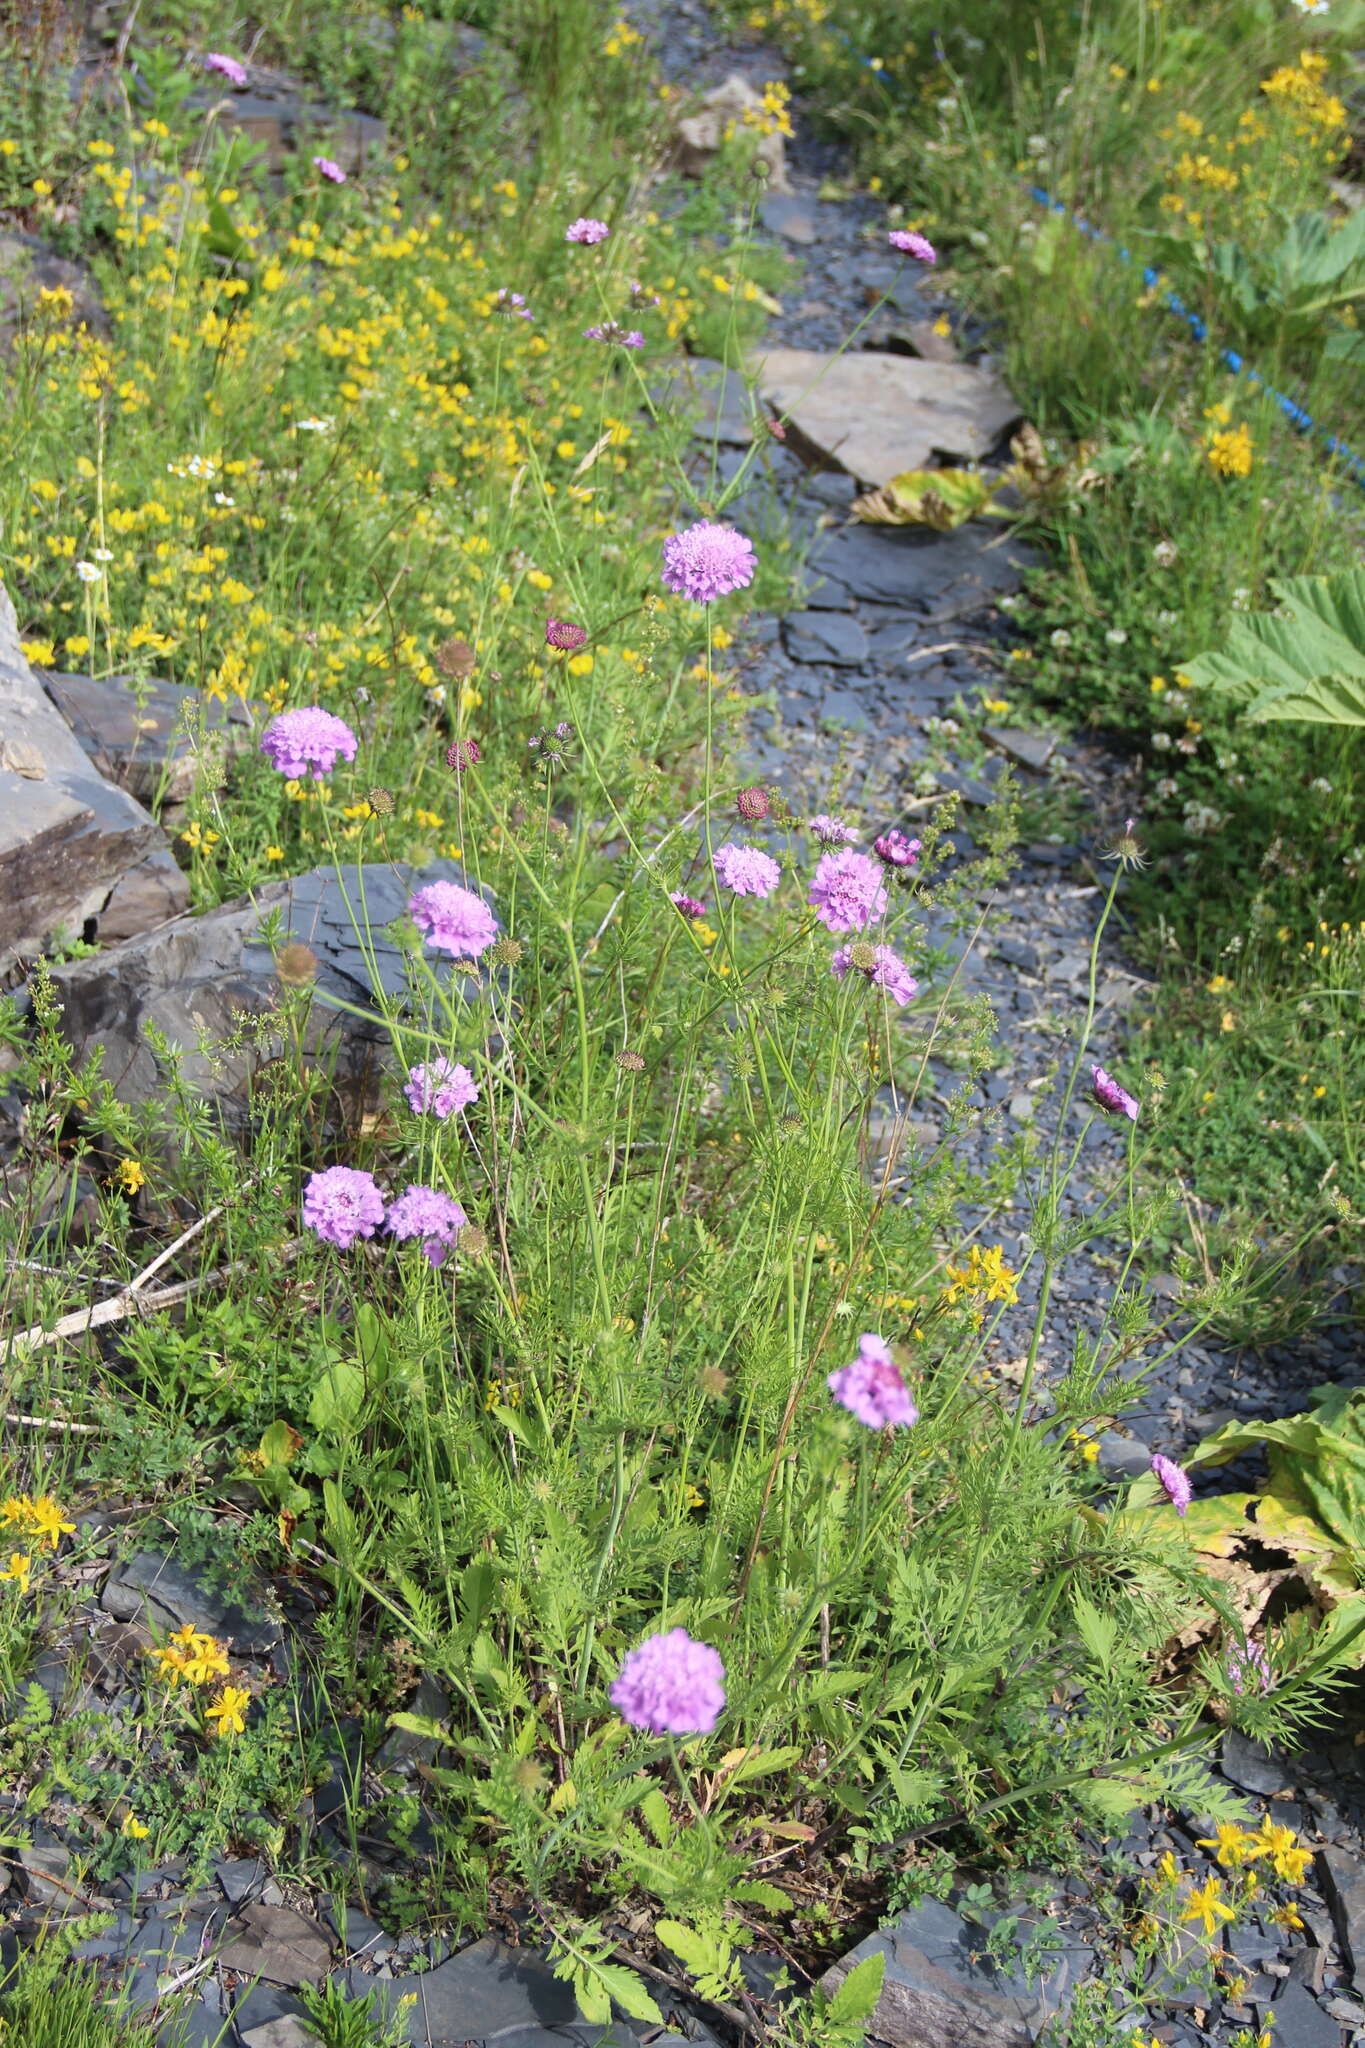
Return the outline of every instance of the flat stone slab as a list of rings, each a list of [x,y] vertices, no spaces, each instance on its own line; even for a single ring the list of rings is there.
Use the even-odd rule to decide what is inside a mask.
[[[43,687],[100,773],[127,789],[142,802],[183,803],[192,791],[198,754],[187,729],[186,719],[196,719],[224,755],[239,753],[252,743],[252,718],[248,707],[239,700],[227,706],[207,698],[197,689],[156,680],[138,682],[126,677],[97,678],[44,671],[40,677]]]
[[[790,614],[782,622],[782,636],[787,652],[796,661],[808,664],[828,664],[859,667],[869,656],[868,636],[859,621],[840,612],[814,609]]]
[[[982,729],[982,736],[985,742],[1014,762],[1036,773],[1044,772],[1059,742],[1059,735],[1028,730],[987,726]]]
[[[1050,2016],[1064,2008],[1077,1973],[1089,1964],[1088,1950],[1069,1950],[1050,1977],[1040,1985],[996,1967],[983,1955],[985,1930],[969,1925],[947,1904],[928,1900],[864,1941],[823,1976],[820,1987],[831,1994],[855,1965],[876,1952],[885,1956],[885,1974],[879,2002],[867,2027],[867,2040],[893,2048],[1031,2048],[1036,2034]]]
[[[804,567],[810,583],[821,577],[845,588],[860,602],[918,608],[928,623],[942,622],[974,611],[1018,588],[1025,570],[1037,559],[1032,551],[1016,539],[964,529],[945,534],[911,529],[893,529],[855,524],[831,530],[817,542]]]
[[[741,375],[715,359],[699,356],[683,358],[661,366],[661,374],[650,382],[650,394],[658,409],[692,417],[694,437],[706,442],[716,441],[731,447],[746,447],[753,439],[752,423],[758,401]]]
[[[72,304],[63,324],[88,327],[92,332],[107,333],[108,320],[90,273],[77,263],[56,254],[38,237],[11,231],[0,233],[0,346],[9,346],[21,325],[32,316],[40,290],[68,292]],[[44,309],[44,324],[52,321],[53,311]]]
[[[990,372],[965,365],[926,361],[898,354],[857,351],[838,356],[802,349],[775,349],[753,357],[764,402],[788,421],[788,433],[799,452],[842,468],[869,485],[882,485],[902,471],[930,466],[938,454],[959,461],[981,460],[1022,412],[1006,386]]]
[[[135,1555],[109,1575],[100,1604],[120,1621],[148,1618],[196,1628],[214,1635],[240,1654],[265,1652],[281,1640],[281,1624],[258,1604],[251,1607],[224,1593],[206,1567],[185,1565],[173,1556],[150,1550]]]
[[[325,1929],[316,1921],[292,1908],[255,1903],[244,1907],[232,1922],[233,1932],[217,1952],[218,1965],[271,1984],[289,1986],[318,1981],[328,1970],[333,1946]]]
[[[491,1935],[475,1942],[435,1968],[418,1974],[377,1981],[353,1970],[336,1973],[331,1981],[355,1995],[376,1990],[385,2009],[393,2014],[402,1995],[416,1994],[416,2004],[407,2014],[408,2038],[420,2048],[564,2048],[636,2048],[637,2036],[621,2022],[604,2029],[583,2019],[569,1986],[555,1977],[535,1949],[514,1949]],[[715,2048],[712,2035],[700,2031],[694,2048]],[[662,2048],[679,2037],[651,2032],[648,2037]]]
[[[121,881],[159,854],[154,891],[156,920],[188,902],[188,882],[175,883],[165,863],[173,860],[164,833],[135,798],[100,775],[72,731],[47,696],[23,654],[12,602],[0,587],[0,975],[38,954],[57,930],[81,938],[90,919],[96,922]]]

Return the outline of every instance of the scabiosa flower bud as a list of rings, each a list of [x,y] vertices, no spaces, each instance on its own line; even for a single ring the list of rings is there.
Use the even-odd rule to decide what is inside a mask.
[[[642,349],[645,344],[645,337],[640,330],[626,330],[615,321],[609,320],[583,330],[583,337],[633,350]]]
[[[430,1113],[442,1122],[477,1099],[480,1090],[467,1066],[440,1058],[415,1065],[404,1088],[405,1097],[415,1113]]]
[[[496,965],[509,967],[516,966],[521,961],[524,951],[522,944],[514,938],[505,935],[499,937],[490,949],[489,958]]]
[[[345,1251],[359,1238],[370,1238],[384,1219],[385,1207],[383,1198],[372,1174],[339,1165],[311,1174],[303,1195],[303,1221],[319,1238]]]
[[[787,430],[785,422],[781,419],[776,417],[771,417],[766,420],[765,425],[770,437],[780,442],[784,442],[787,437]]]
[[[436,1268],[443,1263],[468,1219],[461,1205],[442,1191],[411,1183],[402,1195],[390,1206],[386,1221],[386,1229],[399,1240],[421,1238],[424,1256]]]
[[[381,817],[392,815],[395,807],[393,795],[386,788],[376,786],[367,792],[366,797],[372,816]]]
[[[758,822],[767,817],[771,808],[769,796],[764,788],[752,786],[741,790],[737,795],[735,807],[739,817],[750,822]]]
[[[1096,1065],[1092,1067],[1092,1089],[1094,1098],[1099,1107],[1109,1114],[1122,1114],[1134,1122],[1138,1120],[1140,1105],[1102,1066]]]
[[[880,867],[866,855],[847,849],[822,854],[810,887],[809,899],[818,919],[832,931],[863,930],[886,910],[887,898]]]
[[[895,229],[888,232],[888,242],[891,247],[901,253],[910,255],[922,263],[933,265],[937,260],[937,253],[933,246],[923,235],[911,230]]]
[[[645,1071],[645,1061],[636,1051],[624,1049],[616,1055],[616,1063],[621,1070],[628,1073],[637,1074]]]
[[[324,179],[339,185],[346,182],[346,173],[335,161],[324,156],[314,156],[311,160],[314,167]]]
[[[704,917],[708,909],[705,903],[680,891],[671,892],[670,900],[686,920],[694,922]]]
[[[483,1256],[487,1252],[489,1242],[487,1234],[483,1229],[475,1225],[467,1225],[460,1233],[460,1252],[466,1258],[475,1258]]]
[[[565,238],[567,242],[589,245],[595,245],[606,239],[610,231],[608,225],[601,220],[590,217],[579,217],[570,224],[565,233]]]
[[[1179,1465],[1159,1454],[1154,1454],[1151,1460],[1151,1470],[1179,1515],[1185,1516],[1192,1498],[1192,1487],[1189,1478]]]
[[[581,648],[588,639],[587,629],[580,624],[550,618],[546,620],[545,633],[546,644],[557,651],[571,653]]]
[[[705,519],[679,533],[669,536],[663,544],[663,582],[669,590],[697,603],[707,603],[751,584],[757,563],[752,543],[737,531]]]
[[[454,636],[444,642],[436,651],[435,665],[443,674],[452,679],[465,680],[473,673],[477,664],[476,651],[468,641]]]
[[[319,962],[316,953],[303,942],[293,941],[284,945],[275,955],[275,966],[277,977],[285,986],[305,987],[316,978]]]
[[[712,1732],[725,1704],[723,1660],[711,1646],[693,1640],[682,1627],[651,1636],[627,1655],[609,1693],[611,1702],[626,1723],[653,1734],[687,1735]]]
[[[827,1384],[835,1399],[867,1427],[909,1426],[918,1420],[918,1410],[884,1341],[874,1333],[865,1333],[860,1337],[858,1355],[852,1363],[828,1375]]]
[[[784,1136],[794,1137],[801,1134],[805,1128],[805,1120],[798,1112],[792,1111],[782,1112],[778,1120],[778,1128]]]
[[[495,942],[498,934],[495,917],[481,896],[453,882],[437,881],[415,891],[408,901],[408,912],[433,948],[460,958],[476,958]]]
[[[476,741],[470,738],[456,741],[447,749],[445,757],[448,767],[458,774],[475,765],[481,757],[481,751]]]
[[[781,872],[779,863],[760,849],[746,845],[730,842],[714,850],[713,863],[717,879],[736,895],[766,897],[779,885]]]
[[[909,838],[897,828],[892,828],[873,841],[873,852],[886,866],[901,869],[915,865],[922,843],[918,838]]]
[[[223,75],[234,86],[240,88],[247,84],[247,73],[244,66],[237,60],[223,53],[217,52],[209,52],[202,61],[202,68]]]
[[[702,1368],[698,1376],[698,1382],[704,1394],[711,1399],[722,1399],[727,1392],[730,1384],[730,1377],[720,1367],[707,1366]]]
[[[860,972],[872,986],[882,989],[899,1007],[906,1006],[918,992],[918,984],[899,955],[888,945],[872,945],[864,940],[836,950],[831,960],[831,972],[841,980],[850,969]]]
[[[857,835],[842,819],[833,817],[828,814],[819,814],[810,820],[810,830],[820,844],[828,846],[848,845],[855,841]]]
[[[359,744],[355,732],[341,719],[319,707],[305,707],[281,713],[269,722],[261,736],[260,749],[283,776],[297,780],[309,773],[315,781],[330,773],[339,757],[353,762]]]
[[[494,311],[507,317],[517,317],[528,322],[533,321],[534,316],[528,306],[524,295],[501,288],[496,294],[493,304]]]

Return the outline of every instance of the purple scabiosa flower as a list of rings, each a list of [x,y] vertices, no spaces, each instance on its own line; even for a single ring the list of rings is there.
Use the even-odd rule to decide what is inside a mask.
[[[548,618],[545,627],[545,640],[547,645],[559,652],[573,652],[579,649],[586,643],[588,637],[587,628],[573,622]]]
[[[837,949],[831,960],[831,972],[841,980],[851,968],[862,973],[870,984],[883,990],[899,1006],[904,1006],[912,1000],[918,991],[918,984],[899,955],[888,945],[870,946],[865,941]]]
[[[680,891],[671,892],[670,900],[687,921],[698,921],[706,915],[707,907],[705,903]]]
[[[937,260],[937,253],[933,246],[923,235],[911,230],[895,229],[888,232],[888,244],[900,253],[907,254],[928,265],[934,265]]]
[[[1126,1115],[1133,1123],[1138,1120],[1140,1104],[1101,1066],[1095,1064],[1092,1068],[1092,1089],[1095,1101],[1106,1113]]]
[[[1191,1482],[1182,1467],[1160,1454],[1154,1454],[1151,1460],[1151,1470],[1180,1517],[1186,1513],[1192,1498]]]
[[[303,1194],[303,1221],[319,1238],[345,1251],[358,1237],[369,1238],[385,1218],[385,1202],[372,1174],[339,1165],[311,1174]]]
[[[747,586],[753,579],[757,562],[752,543],[737,531],[705,519],[679,533],[670,536],[664,541],[662,581],[670,591],[703,604]]]
[[[414,892],[408,903],[408,912],[431,946],[459,958],[476,958],[494,942],[497,936],[497,921],[482,897],[456,883],[442,880],[427,885]]]
[[[324,156],[314,156],[311,160],[314,167],[324,179],[336,184],[346,183],[346,174],[342,167],[333,160]]]
[[[728,841],[713,852],[713,865],[718,881],[737,895],[766,897],[778,886],[781,874],[779,864],[769,855],[756,847]]]
[[[470,738],[455,741],[446,751],[446,765],[458,775],[477,764],[481,757],[481,751],[476,740]]]
[[[922,843],[919,838],[909,838],[897,828],[892,828],[873,841],[873,852],[887,867],[902,869],[915,865]]]
[[[530,323],[534,317],[528,306],[524,295],[501,287],[496,294],[493,304],[493,310],[509,317],[518,317]]]
[[[247,74],[244,66],[235,58],[219,52],[208,52],[203,60],[203,69],[221,74],[235,87],[244,87],[247,82]]]
[[[403,1091],[412,1110],[419,1114],[430,1113],[443,1122],[478,1098],[479,1088],[467,1066],[440,1058],[414,1065]]]
[[[583,337],[633,350],[642,349],[645,344],[645,337],[640,330],[627,330],[614,321],[609,320],[583,330]]]
[[[624,1658],[620,1673],[608,1692],[612,1704],[627,1724],[653,1734],[688,1735],[712,1732],[725,1705],[724,1664],[715,1649],[690,1637],[684,1628],[653,1634]]]
[[[580,244],[595,245],[606,239],[610,231],[608,225],[601,220],[590,217],[579,217],[570,224],[565,234],[566,241]]]
[[[874,1333],[864,1333],[860,1338],[857,1359],[827,1376],[827,1384],[835,1399],[868,1428],[878,1429],[887,1426],[911,1426],[918,1418],[918,1410],[884,1341]]]
[[[650,292],[639,280],[632,282],[630,289],[630,297],[632,306],[637,309],[658,307],[661,303],[660,296]]]
[[[759,822],[768,816],[771,806],[767,791],[759,786],[750,786],[737,793],[735,805],[737,814],[746,821]]]
[[[863,930],[886,910],[887,896],[879,863],[861,853],[847,848],[822,854],[810,887],[809,899],[819,921],[832,931]]]
[[[1273,1681],[1269,1660],[1263,1647],[1247,1639],[1240,1645],[1229,1645],[1224,1662],[1228,1680],[1233,1693],[1239,1696],[1248,1691],[1267,1692],[1272,1689]]]
[[[856,839],[856,833],[842,819],[826,814],[819,814],[811,819],[809,828],[817,840],[824,846],[838,846],[852,844]]]
[[[267,755],[274,767],[287,778],[298,779],[309,773],[316,781],[331,772],[338,758],[354,761],[358,744],[356,733],[341,719],[319,707],[305,707],[280,713],[268,723],[261,737],[260,750]]]
[[[424,1255],[435,1268],[442,1264],[468,1220],[466,1213],[458,1202],[443,1192],[426,1186],[410,1184],[388,1210],[386,1229],[399,1240],[421,1238]]]

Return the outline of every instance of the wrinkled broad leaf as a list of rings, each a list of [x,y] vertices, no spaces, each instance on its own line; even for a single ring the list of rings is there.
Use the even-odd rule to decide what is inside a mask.
[[[1193,686],[1218,688],[1235,697],[1253,722],[1292,721],[1354,726],[1365,725],[1365,570],[1348,570],[1325,576],[1297,577],[1271,583],[1278,602],[1275,612],[1242,614],[1231,622],[1225,647],[1184,665]]]
[[[975,517],[1009,517],[1008,511],[993,501],[997,481],[969,468],[902,471],[881,488],[854,499],[854,515],[867,522],[896,525],[925,524],[938,531],[949,531]]]

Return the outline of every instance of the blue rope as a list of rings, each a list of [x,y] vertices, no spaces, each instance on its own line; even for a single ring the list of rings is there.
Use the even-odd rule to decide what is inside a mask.
[[[1361,487],[1365,489],[1365,462],[1337,437],[1318,425],[1307,411],[1292,398],[1270,386],[1256,369],[1248,366],[1238,352],[1227,347],[1219,352],[1220,361],[1231,373],[1244,376],[1258,386],[1300,432],[1319,434],[1326,446]],[[1113,243],[1112,238],[1092,224],[1075,215],[1039,185],[1028,186],[1030,196],[1050,212],[1069,219],[1078,232],[1095,242],[1109,245],[1123,262],[1133,261],[1130,250]],[[1177,294],[1167,291],[1163,302],[1170,313],[1183,320],[1196,340],[1202,341],[1208,338],[1207,325],[1199,315],[1189,310]],[[1142,271],[1144,284],[1151,290],[1160,290],[1163,281],[1159,272],[1144,264]]]

